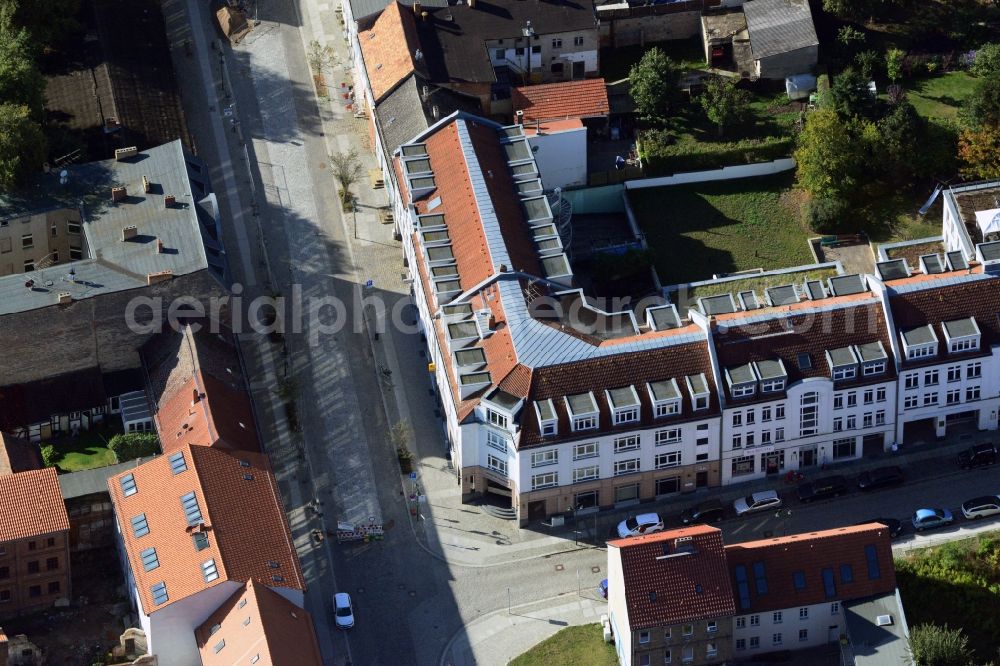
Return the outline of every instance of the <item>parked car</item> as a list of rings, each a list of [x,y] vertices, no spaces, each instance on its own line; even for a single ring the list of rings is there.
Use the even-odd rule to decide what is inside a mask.
[[[897,466],[886,466],[866,471],[859,475],[858,480],[858,487],[862,490],[872,490],[901,484],[904,480],[903,470]]]
[[[725,509],[721,502],[716,499],[712,499],[686,509],[680,514],[680,520],[685,525],[711,523],[721,521],[725,514]]]
[[[335,620],[337,628],[344,629],[348,629],[354,627],[354,619],[352,602],[349,594],[344,592],[334,594]]]
[[[651,533],[663,530],[664,524],[661,518],[655,513],[646,513],[634,517],[630,517],[620,522],[617,527],[618,536],[623,538]]]
[[[954,519],[953,515],[948,509],[940,508],[923,508],[916,511],[912,518],[912,523],[916,532],[946,526],[952,523]]]
[[[838,496],[846,492],[848,488],[848,484],[847,480],[844,476],[836,475],[818,479],[810,482],[801,483],[798,488],[798,496],[800,501],[805,502],[810,502],[814,500]]]
[[[768,510],[782,506],[782,500],[774,490],[768,490],[751,494],[745,497],[735,500],[733,506],[737,516]]]
[[[962,504],[962,513],[968,519],[977,519],[993,515],[1000,514],[1000,496],[992,495],[987,495],[968,500]]]
[[[973,446],[959,454],[958,459],[958,463],[963,469],[967,469],[992,465],[996,462],[997,452],[995,446],[991,443],[986,443]]]
[[[886,526],[889,530],[890,538],[897,538],[901,533],[903,528],[901,521],[893,518],[872,518],[856,523],[856,525],[863,525],[873,523],[880,523]]]
[[[608,579],[603,579],[599,584],[598,590],[604,600],[608,598]]]

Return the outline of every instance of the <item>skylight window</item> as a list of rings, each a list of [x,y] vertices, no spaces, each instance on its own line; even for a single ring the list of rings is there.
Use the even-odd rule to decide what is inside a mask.
[[[159,567],[159,562],[155,548],[150,548],[143,550],[140,554],[141,560],[145,571],[150,571]]]
[[[765,595],[768,591],[768,586],[765,572],[764,563],[760,561],[753,563],[753,574],[754,572],[756,590],[758,595]]]
[[[181,496],[180,500],[183,507],[188,524],[193,526],[203,522],[203,518],[195,492],[193,491]]]
[[[165,582],[162,581],[151,586],[150,590],[152,595],[154,605],[160,605],[164,603],[169,599]]]
[[[175,475],[185,471],[188,469],[183,451],[178,451],[170,455],[169,459],[172,473]]]
[[[740,609],[745,610],[750,609],[750,597],[747,573],[745,565],[740,564],[735,567],[735,575],[740,602]]]
[[[131,522],[134,536],[137,538],[144,536],[149,533],[149,529],[145,513],[132,517]]]
[[[203,532],[194,532],[192,535],[193,543],[197,552],[209,548],[209,539],[207,534]]]
[[[202,568],[204,581],[208,583],[218,579],[219,575],[214,558],[206,561],[201,565]]]
[[[128,497],[137,493],[137,489],[134,477],[134,475],[130,473],[120,478],[120,485],[124,496]]]

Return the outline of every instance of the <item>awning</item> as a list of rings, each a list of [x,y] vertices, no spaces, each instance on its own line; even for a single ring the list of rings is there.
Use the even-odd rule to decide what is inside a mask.
[[[1000,208],[975,212],[977,223],[984,237],[992,233],[1000,233]]]

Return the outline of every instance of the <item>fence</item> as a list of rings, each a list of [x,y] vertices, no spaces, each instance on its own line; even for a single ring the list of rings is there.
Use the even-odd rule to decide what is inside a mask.
[[[769,162],[729,166],[718,169],[704,171],[680,173],[669,176],[626,181],[624,185],[627,190],[641,189],[690,183],[736,179],[757,176],[772,175],[795,168],[796,164],[795,160],[791,158],[783,158]]]

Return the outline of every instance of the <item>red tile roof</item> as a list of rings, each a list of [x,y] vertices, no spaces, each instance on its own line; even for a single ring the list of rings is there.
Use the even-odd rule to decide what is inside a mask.
[[[597,78],[512,88],[512,103],[514,111],[523,110],[523,118],[525,122],[541,121],[571,118],[603,117],[609,115],[609,105],[606,86],[603,78]]]
[[[710,526],[697,526],[608,542],[610,557],[620,556],[624,577],[624,593],[631,631],[654,627],[667,626],[704,619],[732,616],[735,611],[733,592],[730,584],[721,532]]]
[[[258,666],[321,666],[322,660],[311,615],[266,586],[255,584],[252,580],[247,582],[194,631],[201,655],[202,666],[232,666],[254,663]],[[225,640],[225,647],[216,653],[214,646]]]
[[[45,468],[0,476],[0,541],[9,541],[69,530],[69,522],[55,468]]]
[[[249,452],[232,452],[209,447],[185,445],[177,450],[183,454],[187,469],[174,475],[169,455],[162,455],[129,471],[110,478],[108,484],[130,564],[144,610],[149,614],[171,603],[228,580],[243,582],[252,579],[273,587],[286,587],[302,590],[304,585],[276,482],[266,455]],[[200,527],[189,523],[180,497],[194,491],[201,514]],[[153,604],[150,586],[162,581],[167,585],[168,602],[158,605]],[[140,552],[155,547],[159,566],[145,572]],[[220,578],[206,583],[202,574],[202,564],[213,558]],[[150,533],[138,537],[134,535],[131,519],[143,513]],[[193,545],[193,533],[199,531],[208,534],[208,547],[198,552]],[[136,492],[125,498],[120,480],[127,475],[133,475]],[[268,562],[278,563],[276,568],[268,566]]]
[[[400,83],[416,70],[417,66],[414,60],[414,55],[420,48],[412,11],[397,2],[392,2],[385,9],[370,28],[359,32],[358,39],[374,98],[377,103]]]
[[[879,524],[868,524],[730,545],[724,547],[735,594],[737,613],[767,611],[811,605],[825,602],[855,599],[892,592],[896,586],[890,538],[887,528]],[[742,606],[735,573],[737,565],[745,567],[748,579],[749,608]],[[874,579],[869,577],[866,549],[870,544],[875,547],[879,577]],[[762,562],[766,583],[766,594],[758,594],[753,566]],[[835,595],[826,595],[823,574],[824,569],[833,571]],[[795,589],[794,576],[795,572],[802,572],[805,582],[804,589]],[[845,583],[841,565],[850,566],[853,581]]]
[[[43,468],[43,463],[38,445],[32,443],[25,439],[0,431],[0,475],[2,475],[39,469]]]
[[[531,401],[552,399],[559,417],[558,427],[559,441],[594,437],[598,433],[613,433],[612,414],[604,391],[634,385],[640,400],[640,422],[645,428],[659,423],[665,425],[697,419],[709,418],[719,413],[717,388],[714,382],[707,341],[680,344],[641,352],[627,352],[576,362],[538,368],[532,372],[532,384],[528,396]],[[563,397],[593,391],[601,414],[598,431],[571,433],[569,416]],[[682,397],[680,415],[659,419],[653,419],[653,409],[646,384],[675,378]],[[542,439],[534,409],[524,409],[519,449],[552,444],[552,438]],[[686,376],[703,374],[710,390],[709,409],[695,412],[686,384]],[[636,424],[629,424],[628,429],[634,429]]]

